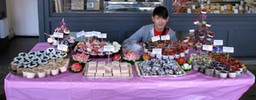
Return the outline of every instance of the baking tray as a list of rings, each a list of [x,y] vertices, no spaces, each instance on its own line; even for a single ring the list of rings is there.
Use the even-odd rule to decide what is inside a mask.
[[[88,70],[88,63],[87,63],[84,68],[83,73],[84,71],[84,76],[88,78],[132,78],[133,76],[133,72],[131,64],[128,63],[129,71],[129,76],[128,77],[126,76],[113,76],[107,77],[109,76],[105,77],[103,75],[103,77],[89,76],[87,76]]]
[[[182,74],[178,75],[154,75],[148,76],[142,75],[141,70],[140,72],[140,67],[137,65],[142,61],[138,62],[135,62],[135,66],[139,77],[167,77],[165,76],[174,77],[185,76],[186,74],[186,73],[182,68],[181,72],[182,70]],[[180,67],[180,66],[179,65],[179,67]]]

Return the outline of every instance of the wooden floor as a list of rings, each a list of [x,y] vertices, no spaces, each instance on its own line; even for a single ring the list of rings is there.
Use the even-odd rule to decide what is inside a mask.
[[[1,80],[0,87],[0,100],[5,100],[4,87],[4,79],[5,75],[9,72],[8,69],[9,64],[16,55],[21,52],[27,52],[31,50],[36,43],[38,43],[39,40],[38,37],[16,37],[10,41],[9,45],[5,50],[0,52],[0,76]],[[256,100],[256,86],[255,84],[239,99],[242,100]],[[245,62],[250,62],[247,66],[250,71],[255,75],[256,75],[256,59],[252,58],[248,59],[244,58],[240,59],[243,60]],[[247,61],[248,60],[250,61]]]

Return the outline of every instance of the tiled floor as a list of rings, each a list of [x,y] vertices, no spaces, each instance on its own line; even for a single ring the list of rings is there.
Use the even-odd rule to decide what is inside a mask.
[[[11,40],[9,45],[5,50],[0,52],[0,76],[1,80],[0,87],[0,100],[5,100],[4,87],[4,77],[8,72],[8,68],[9,64],[16,55],[21,52],[28,52],[37,42],[38,44],[38,37],[17,37]],[[256,86],[255,84],[239,99],[244,100],[256,100]],[[247,67],[255,76],[256,74],[256,59],[252,58],[242,58],[239,60],[241,60],[246,63],[248,63]]]

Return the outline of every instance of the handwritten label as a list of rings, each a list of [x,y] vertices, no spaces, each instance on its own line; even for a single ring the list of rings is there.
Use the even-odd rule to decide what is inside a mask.
[[[55,32],[54,32],[53,36],[56,38],[63,38],[64,36],[64,34],[63,33]]]
[[[208,51],[212,51],[213,50],[213,46],[211,45],[203,45],[203,48],[201,49]]]
[[[154,42],[160,40],[160,36],[155,36],[151,38],[152,42]]]
[[[187,8],[187,13],[191,13],[191,8]]]
[[[101,33],[103,34],[98,34],[98,38],[107,38],[107,34],[105,33]]]
[[[84,37],[92,37],[92,34],[89,32],[90,33],[86,32],[84,35]]]
[[[162,49],[158,48],[153,48],[152,53],[155,54],[162,54]]]
[[[102,33],[101,32],[95,31],[91,31],[93,32],[93,36],[98,36]]]
[[[194,29],[190,29],[189,31],[190,33],[194,33],[196,31]]]
[[[161,36],[161,40],[170,40],[170,35],[163,35],[165,36]]]
[[[223,45],[223,40],[214,40],[214,43],[212,44],[217,45]]]
[[[234,47],[223,47],[223,52],[230,53],[234,53]]]
[[[67,52],[68,50],[68,46],[66,45],[58,45],[57,48],[59,50]]]
[[[109,51],[113,52],[114,50],[114,46],[104,46],[103,49],[103,51],[107,52],[111,52]]]
[[[83,31],[76,33],[77,38],[84,36],[85,32]]]

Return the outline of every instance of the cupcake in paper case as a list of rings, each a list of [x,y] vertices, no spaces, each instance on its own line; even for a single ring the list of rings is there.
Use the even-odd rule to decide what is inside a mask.
[[[22,52],[17,55],[20,57],[26,57],[28,54],[24,52]]]
[[[39,65],[35,62],[32,62],[28,64],[28,68],[34,68],[38,66]]]
[[[29,55],[24,59],[27,59],[31,61],[31,60],[37,56],[34,55]]]
[[[189,43],[187,42],[191,39],[189,38],[191,37],[187,36],[183,38],[183,42],[185,43]]]
[[[227,78],[227,74],[229,74],[225,71],[220,71],[220,78]]]
[[[18,56],[19,57],[14,57],[14,59],[12,60],[22,62],[24,61],[24,57]]]
[[[194,25],[198,25],[200,22],[198,20],[194,20],[194,23],[193,21]]]
[[[10,65],[11,66],[11,70],[17,71],[15,70],[17,70],[17,66],[20,65],[19,61],[12,61]]]
[[[41,69],[37,71],[37,74],[39,78],[43,78],[46,77],[46,72],[42,69]]]
[[[46,56],[41,57],[41,60],[49,60],[50,58],[51,57],[44,55]]]
[[[64,59],[62,63],[60,63],[60,67],[59,68],[61,72],[66,72],[69,64],[69,59]]]
[[[67,57],[67,53],[61,52],[61,53],[57,55],[62,58]]]
[[[207,33],[207,37],[213,38],[215,34],[216,33],[210,31],[208,32]]]
[[[198,33],[200,34],[198,35],[200,39],[204,39],[205,38],[205,34],[201,32],[202,33]]]
[[[235,78],[236,76],[236,72],[234,71],[229,71],[228,75],[230,79],[231,78]]]
[[[34,56],[38,53],[36,52],[32,51],[27,54],[29,55],[33,55]]]
[[[39,54],[44,54],[45,52],[45,50],[40,50],[36,53]]]
[[[48,53],[55,53],[55,51],[56,53],[55,48],[49,48],[45,51]]]
[[[206,14],[207,12],[207,10],[206,9],[202,9],[201,12],[202,14]]]
[[[45,71],[47,76],[50,76],[51,74],[51,67],[47,66],[44,68],[44,72]]]
[[[25,68],[27,68],[27,65],[18,65],[17,68],[17,74],[23,75],[22,74],[22,70]]]
[[[26,73],[27,78],[31,79],[35,78],[36,74],[36,73],[30,70],[28,70],[27,75]]]
[[[55,67],[52,67],[51,71],[51,75],[58,75],[59,73],[59,68],[57,66],[53,66]]]
[[[28,74],[29,70],[28,68],[24,68],[22,71],[23,77],[27,77],[27,72]]]
[[[46,60],[41,60],[37,63],[42,64],[43,64],[43,65],[48,63],[48,61]]]

